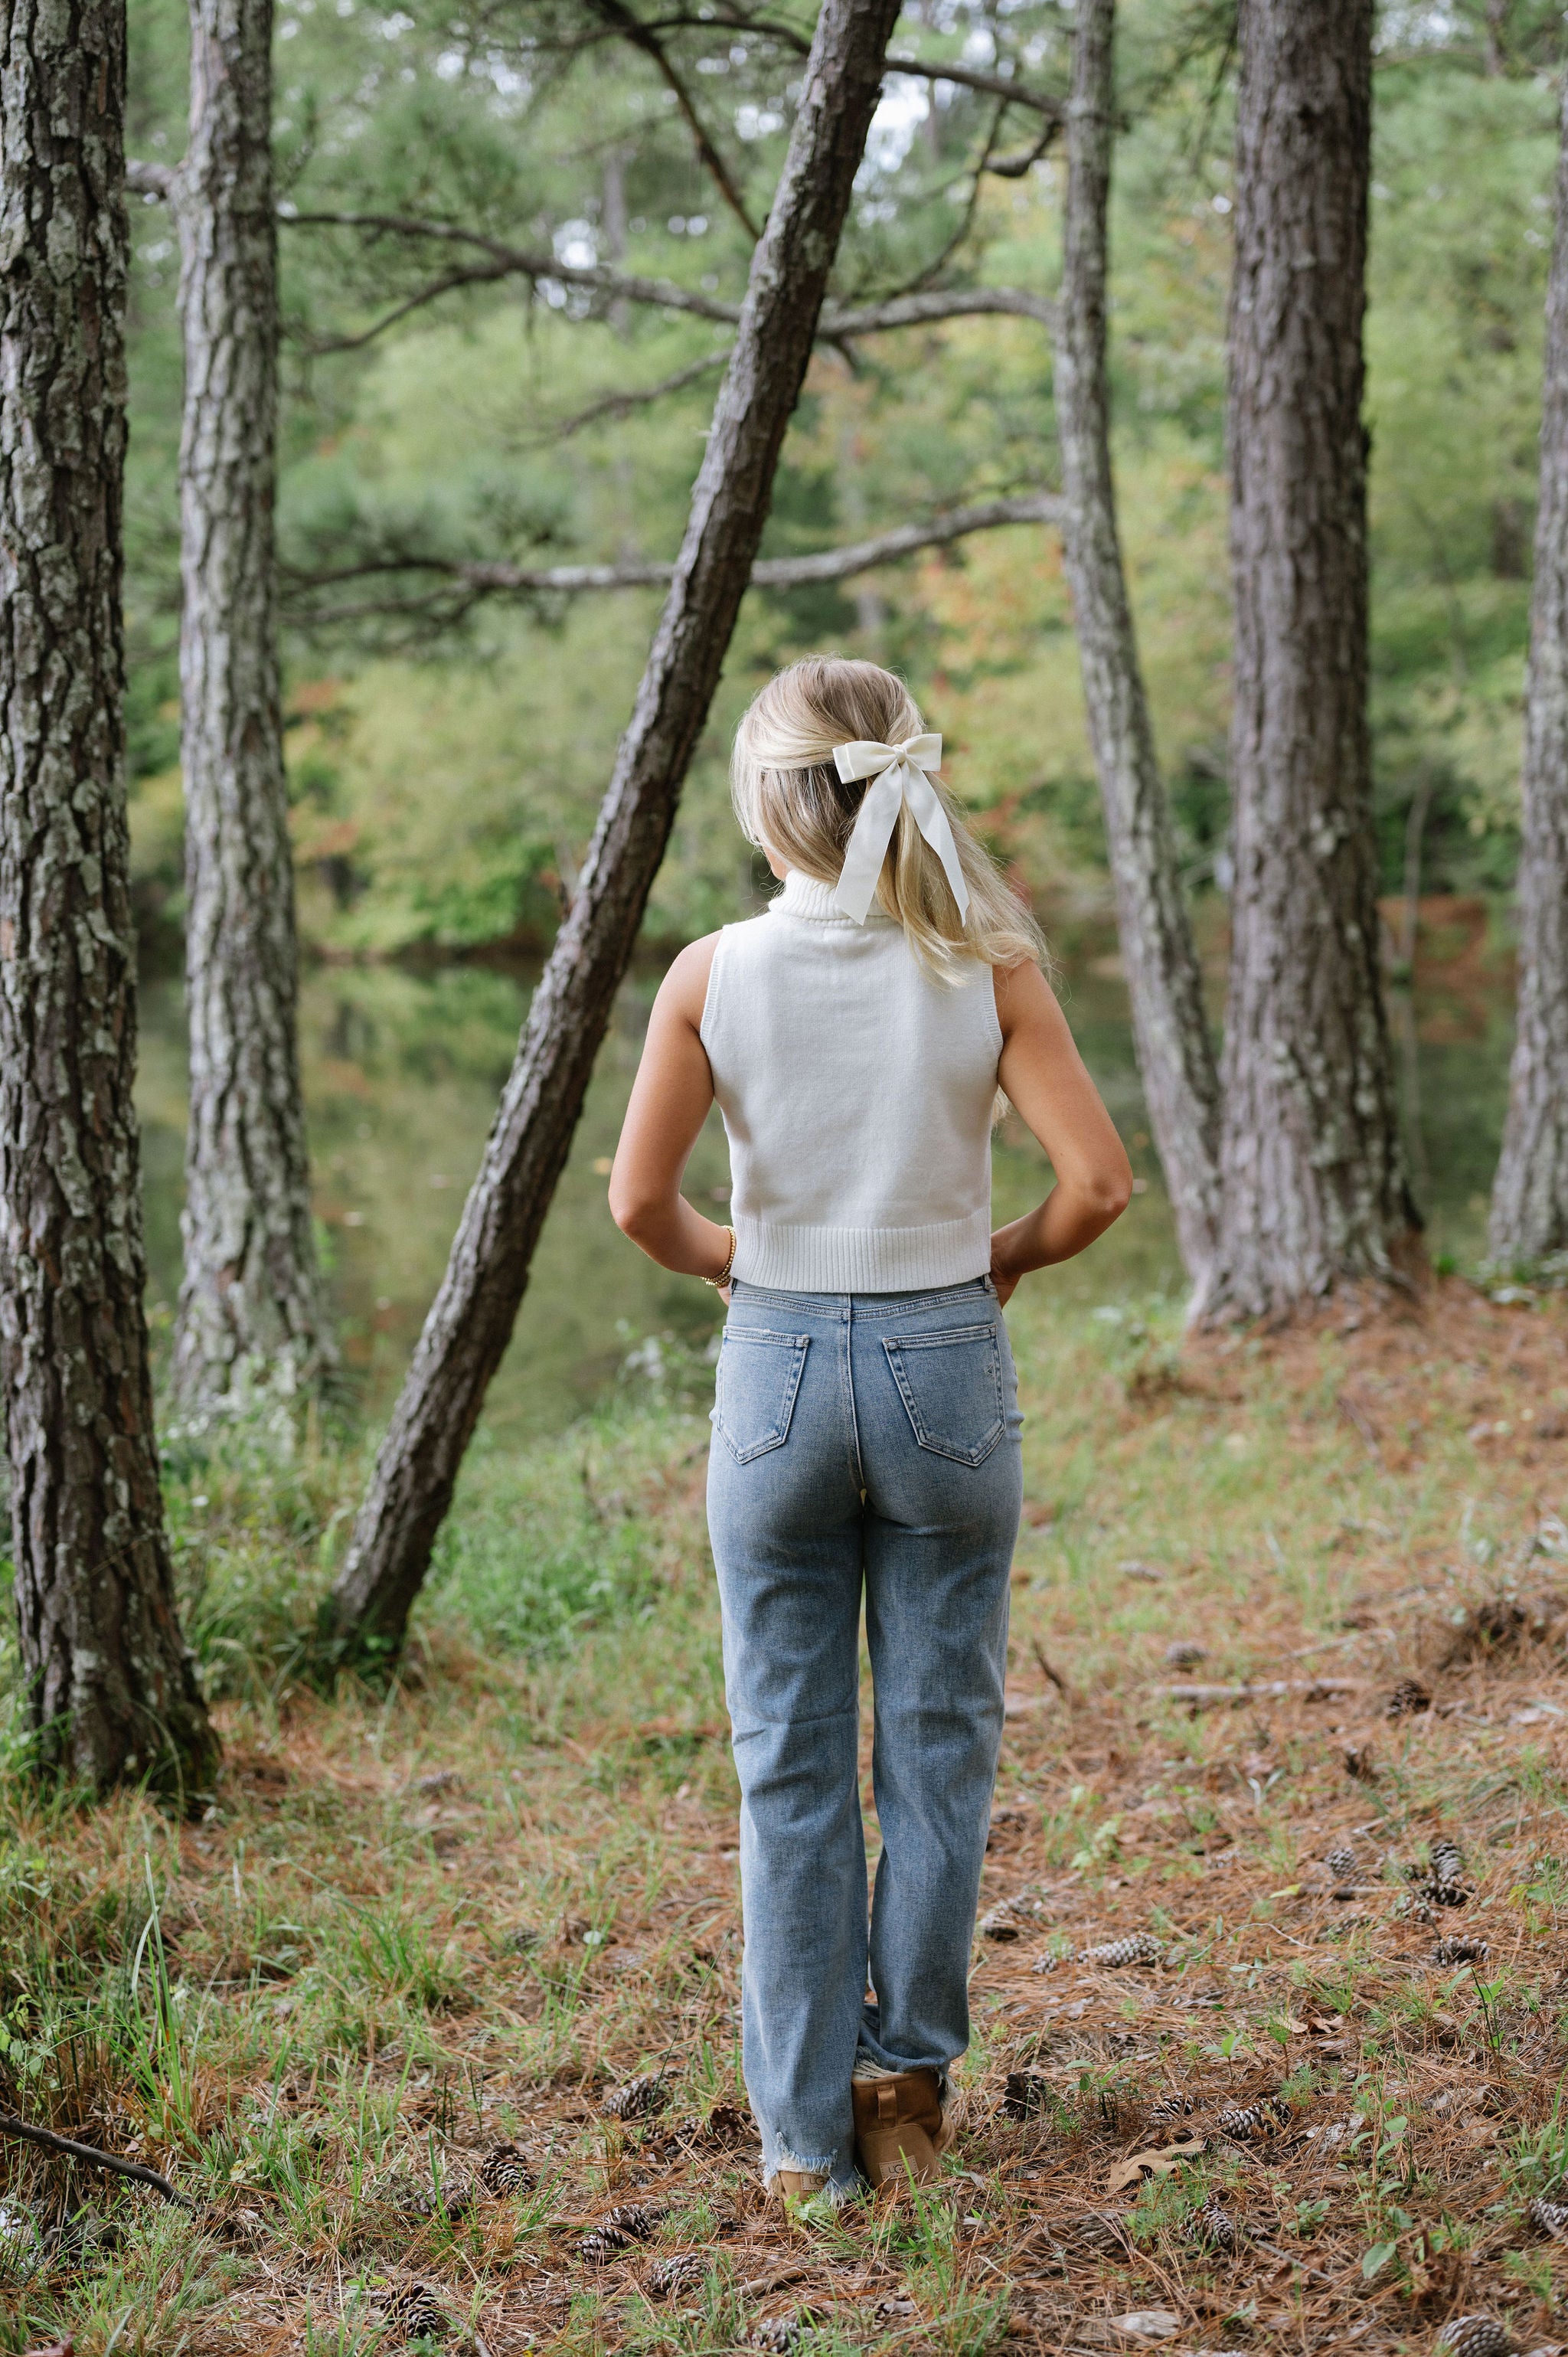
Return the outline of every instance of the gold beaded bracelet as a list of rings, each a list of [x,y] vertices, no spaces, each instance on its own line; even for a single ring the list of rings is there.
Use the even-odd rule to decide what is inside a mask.
[[[731,1226],[726,1226],[725,1232],[729,1238],[729,1251],[721,1272],[715,1276],[704,1276],[701,1281],[716,1290],[721,1290],[730,1282],[737,1244],[736,1231]]]

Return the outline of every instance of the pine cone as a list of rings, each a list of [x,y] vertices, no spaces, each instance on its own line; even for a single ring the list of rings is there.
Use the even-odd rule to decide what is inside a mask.
[[[653,2298],[665,2298],[696,2287],[704,2281],[707,2263],[699,2252],[688,2251],[668,2255],[656,2261],[650,2268],[645,2281],[645,2287]]]
[[[1006,1941],[1017,1938],[1026,1925],[1041,1921],[1045,1912],[1040,1900],[1020,1893],[1000,1901],[981,1918],[977,1927],[983,1935],[993,1940]]]
[[[1465,1862],[1461,1850],[1452,1839],[1444,1838],[1432,1845],[1429,1854],[1431,1876],[1435,1882],[1445,1884],[1460,1883],[1464,1878]]]
[[[1568,2205],[1544,2197],[1537,2197],[1530,2201],[1527,2212],[1529,2222],[1540,2232],[1555,2240],[1562,2240],[1568,2236]]]
[[[1070,1945],[1059,1950],[1048,1949],[1035,1960],[1031,1968],[1035,1974],[1043,1975],[1055,1971],[1058,1966],[1073,1961],[1076,1952]]]
[[[1385,1705],[1385,1715],[1391,1719],[1429,1711],[1432,1706],[1432,1695],[1417,1680],[1407,1678],[1399,1683],[1389,1696]]]
[[[1190,2229],[1193,2236],[1212,2250],[1226,2255],[1233,2255],[1239,2246],[1240,2237],[1236,2222],[1217,2195],[1211,2192],[1193,2217]]]
[[[1473,1964],[1485,1963],[1489,1955],[1489,1943],[1483,1939],[1468,1936],[1454,1935],[1439,1939],[1434,1946],[1434,1960],[1436,1964],[1451,1966],[1468,1964]]]
[[[1203,1662],[1208,1656],[1208,1649],[1197,1641],[1176,1640],[1167,1644],[1165,1651],[1165,1660],[1171,1667],[1193,1667]]]
[[[524,2190],[533,2183],[532,2172],[519,2147],[514,2143],[501,2143],[489,2149],[481,2158],[477,2172],[478,2182],[488,2193],[499,2198]]]
[[[664,2108],[670,2100],[667,2073],[639,2074],[611,2091],[601,2105],[602,2115],[614,2119],[629,2120],[651,2116]]]
[[[1147,1932],[1138,1932],[1081,1951],[1081,1960],[1106,1968],[1152,1964],[1157,1962],[1163,1953],[1163,1943]]]
[[[614,2231],[640,2241],[649,2240],[665,2213],[661,2209],[650,2204],[633,2203],[616,2206],[600,2223],[600,2231]]]
[[[1263,2140],[1276,2133],[1278,2122],[1272,2105],[1265,2104],[1245,2106],[1229,2103],[1218,2113],[1216,2125],[1220,2133],[1234,2140],[1242,2142]]]
[[[795,2349],[801,2336],[801,2326],[794,2316],[787,2315],[757,2320],[747,2337],[751,2347],[771,2353],[771,2357],[788,2357],[788,2353]]]
[[[1418,1897],[1429,1906],[1452,1909],[1466,1906],[1471,1894],[1468,1888],[1459,1883],[1438,1880],[1429,1880],[1418,1886]]]
[[[752,2133],[751,2124],[746,2115],[732,2104],[721,2103],[714,2105],[706,2121],[703,2132],[706,2141],[722,2147],[745,2142]]]
[[[1348,1845],[1338,1845],[1328,1852],[1325,1859],[1326,1871],[1335,1882],[1347,1882],[1354,1879],[1359,1867],[1356,1851]]]
[[[1053,2108],[1053,2093],[1049,2081],[1041,2073],[1026,2070],[1016,2070],[1007,2074],[1001,2108],[1004,2115],[1016,2119],[1023,2119],[1048,2112]]]
[[[473,2181],[461,2170],[444,2175],[439,2184],[430,2177],[397,2172],[382,2181],[381,2191],[397,2210],[413,2218],[426,2219],[444,2214],[454,2221],[466,2215],[476,2206],[476,2190]]]
[[[1436,2348],[1446,2357],[1511,2357],[1516,2345],[1508,2330],[1494,2319],[1481,2314],[1453,2319],[1437,2337]]]
[[[632,2247],[634,2237],[624,2230],[607,2222],[604,2225],[590,2231],[581,2237],[577,2245],[577,2255],[584,2263],[594,2266],[606,2266]]]
[[[1165,2125],[1191,2115],[1197,2108],[1196,2099],[1187,2093],[1174,2091],[1158,2097],[1149,2109],[1148,2118],[1150,2125]]]
[[[1070,2238],[1082,2248],[1106,2255],[1123,2255],[1127,2248],[1127,2236],[1121,2220],[1108,2213],[1090,2212],[1069,2225]]]
[[[435,2290],[424,2283],[413,2282],[396,2288],[386,2300],[385,2312],[388,2328],[411,2341],[416,2338],[438,2336],[446,2330],[447,2319]]]

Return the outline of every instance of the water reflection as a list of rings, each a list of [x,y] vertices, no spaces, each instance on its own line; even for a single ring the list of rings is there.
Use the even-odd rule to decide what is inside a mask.
[[[319,1233],[333,1286],[346,1360],[373,1413],[389,1405],[445,1265],[449,1243],[512,1056],[534,975],[466,965],[419,972],[390,966],[314,968],[303,992],[301,1042]],[[661,1273],[619,1237],[607,1216],[604,1183],[659,973],[639,969],[623,986],[508,1356],[491,1391],[489,1421],[511,1436],[561,1427],[591,1403],[639,1337],[669,1329],[696,1340],[717,1322],[717,1302],[705,1287]],[[1434,1249],[1477,1254],[1504,1106],[1511,1013],[1507,968],[1468,918],[1444,931],[1434,921],[1415,997],[1396,990],[1391,998],[1415,1145]],[[1043,1281],[1090,1302],[1179,1285],[1170,1221],[1146,1132],[1122,988],[1110,956],[1081,954],[1069,964],[1062,991],[1075,1035],[1132,1151],[1140,1189],[1124,1221],[1089,1255]],[[155,1325],[165,1329],[177,1289],[185,1094],[184,1008],[177,983],[151,982],[143,988],[140,1097]],[[997,1140],[996,1217],[1013,1218],[1044,1190],[1044,1157],[1012,1119]],[[716,1116],[698,1141],[686,1182],[694,1200],[722,1217],[728,1169]]]

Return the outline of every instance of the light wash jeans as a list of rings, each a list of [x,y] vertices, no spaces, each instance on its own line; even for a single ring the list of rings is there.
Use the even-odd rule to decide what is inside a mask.
[[[723,1610],[726,1695],[742,1796],[740,1853],[744,1913],[743,2046],[746,2083],[762,2131],[764,2174],[783,2168],[826,2172],[835,2194],[855,2186],[850,2086],[858,2049],[886,2069],[945,2068],[968,2044],[967,1971],[1002,1725],[1010,1568],[1021,1508],[1020,1421],[1012,1357],[994,1287],[987,1277],[929,1294],[828,1296],[735,1286],[719,1358],[707,1503]],[[858,1643],[863,1582],[875,1696],[873,1780],[882,1845],[867,1933],[865,1848],[858,1785]]]

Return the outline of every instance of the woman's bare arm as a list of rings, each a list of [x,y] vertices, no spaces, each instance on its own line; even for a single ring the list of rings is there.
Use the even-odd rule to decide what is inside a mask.
[[[607,1189],[612,1215],[622,1231],[658,1264],[679,1273],[714,1278],[724,1268],[731,1250],[728,1230],[698,1213],[679,1192],[686,1164],[714,1099],[712,1073],[699,1034],[717,937],[716,933],[691,944],[675,958],[656,996]]]
[[[1124,1210],[1132,1193],[1132,1173],[1126,1152],[1080,1057],[1059,1006],[1038,967],[1030,963],[995,974],[996,1005],[1004,1039],[999,1077],[1006,1096],[1051,1159],[1058,1183],[1040,1207],[993,1234],[992,1276],[1004,1301],[1023,1275],[1072,1257],[1091,1243]]]

